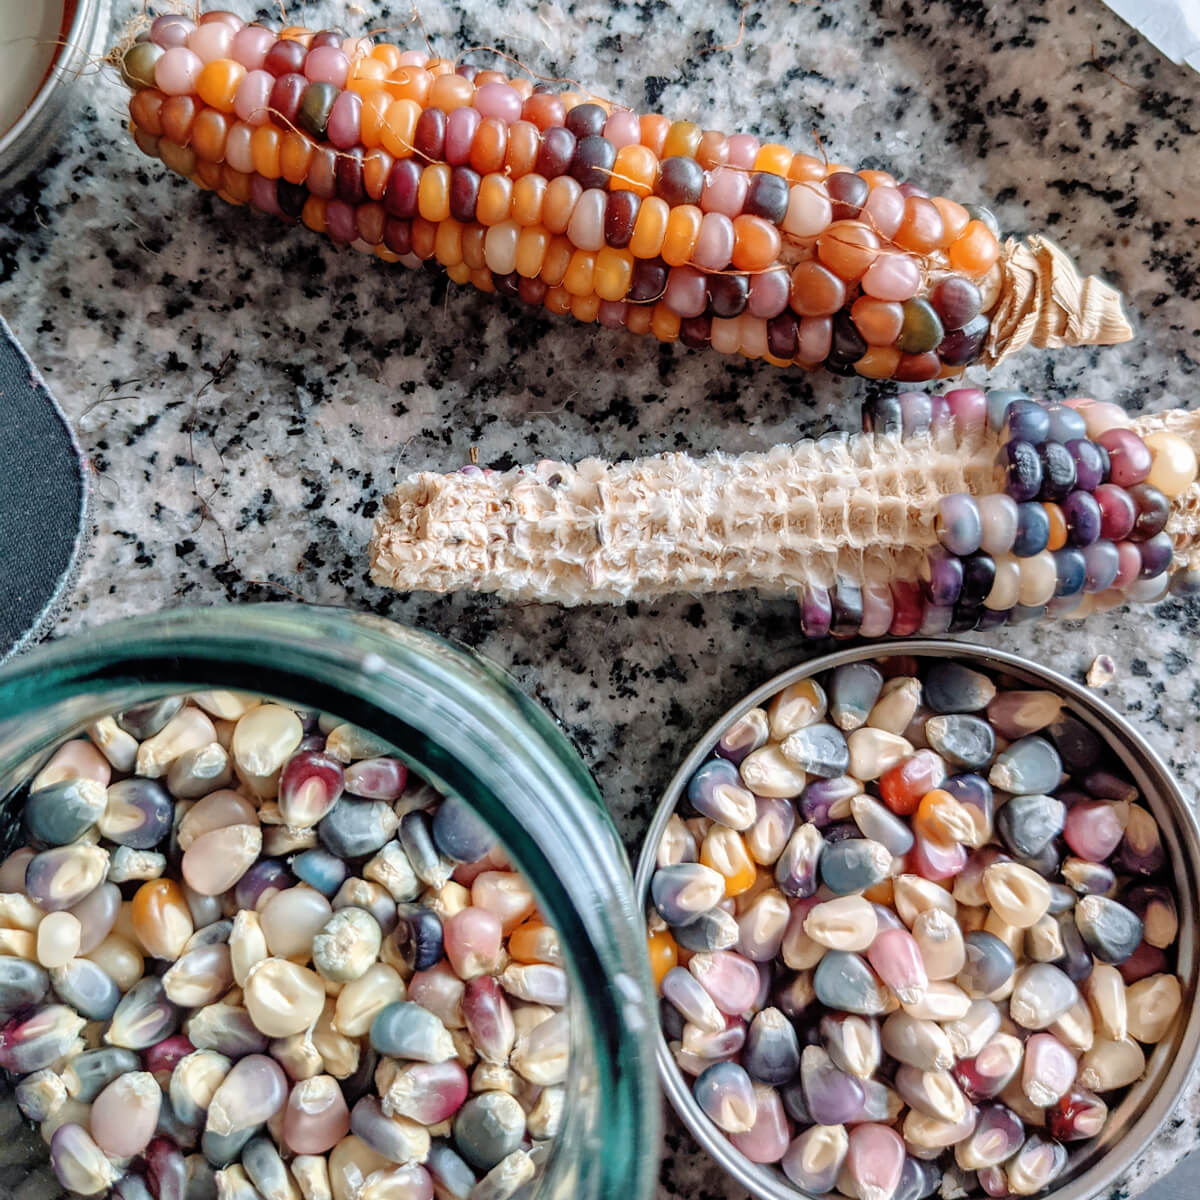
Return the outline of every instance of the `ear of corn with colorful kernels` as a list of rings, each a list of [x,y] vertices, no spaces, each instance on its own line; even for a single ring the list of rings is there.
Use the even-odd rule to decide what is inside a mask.
[[[438,264],[455,282],[505,294],[554,312],[700,347],[862,376],[917,381],[954,373],[982,356],[1003,287],[1002,251],[993,214],[898,182],[886,172],[852,169],[743,134],[727,135],[657,114],[642,115],[578,93],[339,33],[291,27],[277,33],[221,11],[198,17],[160,16],[122,56],[134,136],[141,150],[224,199],[307,225],[337,241],[406,265]],[[1130,334],[1124,332],[1082,340],[1118,340]]]

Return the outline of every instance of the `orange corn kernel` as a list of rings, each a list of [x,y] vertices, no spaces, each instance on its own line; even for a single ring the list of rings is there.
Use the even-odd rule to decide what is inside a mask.
[[[421,110],[420,104],[410,99],[398,99],[391,102],[384,113],[380,133],[381,142],[385,149],[396,158],[411,157],[413,150],[413,138]]]
[[[700,125],[687,121],[677,121],[670,124],[665,137],[661,153],[663,158],[678,156],[695,157],[703,135]]]
[[[577,320],[583,323],[591,323],[597,319],[599,308],[601,302],[599,297],[593,293],[581,296],[573,296],[570,307],[571,314]]]
[[[252,140],[252,152],[257,173],[268,174],[259,165],[260,148],[263,155],[269,155],[271,151],[270,143],[261,136],[268,133],[275,135],[276,177],[281,176],[294,184],[303,184],[306,180],[315,150],[314,144],[304,135],[291,131],[282,134],[268,126],[255,128]]]
[[[967,211],[961,204],[945,197],[936,196],[929,198],[937,210],[943,221],[944,231],[942,245],[948,245],[960,237],[971,219]]]
[[[791,161],[788,172],[788,179],[793,182],[810,182],[823,181],[826,177],[825,165],[822,161],[812,156],[801,154],[795,154]]]
[[[129,104],[130,116],[136,126],[144,132],[154,137],[161,137],[164,132],[161,115],[166,98],[162,93],[152,88],[147,88],[132,93]]]
[[[364,148],[369,150],[381,146],[383,142],[383,133],[387,112],[393,102],[389,94],[383,90],[377,90],[363,97],[360,119],[360,140]]]
[[[388,64],[372,55],[359,58],[352,64],[346,89],[356,92],[365,99],[372,94],[385,89],[385,82],[389,73]]]
[[[531,225],[522,228],[517,243],[515,261],[515,271],[524,278],[533,278],[539,276],[543,269],[551,236],[543,226]]]
[[[432,89],[433,77],[429,71],[419,67],[406,65],[398,67],[389,74],[387,81],[387,90],[394,99],[412,101],[422,108],[426,106]]]
[[[565,287],[557,286],[549,289],[544,300],[544,307],[556,315],[564,315],[570,311],[572,298],[571,293],[567,291]]]
[[[657,257],[661,251],[667,230],[671,210],[666,201],[659,197],[648,196],[643,201],[639,209],[632,236],[628,248],[635,258],[649,259]]]
[[[913,818],[913,830],[927,841],[939,847],[950,847],[959,843],[973,843],[976,839],[976,827],[969,810],[953,795],[940,787],[924,794]]]
[[[523,120],[515,122],[508,127],[508,137],[505,160],[505,169],[508,175],[515,180],[533,171],[540,148],[540,133],[535,125]]]
[[[195,169],[196,160],[194,152],[188,147],[181,146],[164,136],[159,142],[159,154],[164,164],[171,170],[185,177],[191,177]]]
[[[545,963],[556,965],[562,963],[562,953],[557,932],[535,916],[519,925],[510,936],[508,948],[511,957],[520,963]]]
[[[169,96],[164,102],[160,111],[160,120],[162,128],[162,135],[178,146],[184,147],[190,144],[192,128],[198,109],[196,102],[191,96]]]
[[[310,195],[305,202],[301,214],[302,223],[312,231],[319,234],[325,234],[327,230],[326,211],[326,201],[314,195]]]
[[[222,168],[222,183],[224,192],[236,203],[245,204],[249,202],[251,195],[251,176],[236,170],[225,163]]]
[[[878,300],[863,295],[855,301],[851,309],[851,320],[871,347],[890,347],[900,335],[904,313],[902,305],[898,303]]]
[[[612,174],[612,187],[630,190],[643,199],[651,195],[658,174],[658,158],[647,146],[635,144],[622,146],[618,151],[614,163]]]
[[[495,284],[490,271],[486,267],[471,271],[470,282],[476,289],[486,293],[494,293],[496,289]]]
[[[210,108],[201,110],[194,121],[192,129],[192,146],[199,158],[217,164],[223,160],[229,123],[226,117],[222,112]]]
[[[861,222],[847,221],[832,222],[817,240],[817,254],[820,262],[847,282],[859,279],[879,255],[879,238],[871,229]]]
[[[597,296],[602,300],[617,301],[623,300],[629,289],[633,266],[633,256],[626,250],[604,247],[597,254],[594,281],[594,285]]]
[[[793,152],[787,147],[780,144],[767,143],[761,146],[756,155],[753,166],[754,171],[769,173],[787,177],[790,169],[793,156]]]
[[[665,975],[678,964],[678,947],[671,933],[665,929],[648,935],[647,945],[652,973],[656,989],[660,986]]]
[[[465,262],[460,262],[455,265],[446,268],[446,274],[451,280],[457,284],[464,285],[470,282],[472,272],[470,268],[466,266]]]
[[[1066,545],[1068,531],[1065,516],[1060,505],[1052,502],[1044,502],[1042,506],[1046,512],[1049,519],[1049,534],[1046,550],[1053,551],[1061,549]]]
[[[496,118],[488,117],[481,121],[472,141],[469,159],[470,165],[480,176],[502,169],[504,164],[508,141],[508,125]]]
[[[563,287],[573,296],[585,296],[592,293],[596,258],[595,253],[576,249],[573,253],[563,280]]]
[[[542,221],[543,207],[548,185],[544,177],[532,173],[521,177],[514,183],[512,195],[512,218],[523,226],[539,225]]]
[[[566,236],[553,236],[549,243],[540,275],[542,280],[551,290],[561,288],[575,249]]]
[[[476,220],[482,225],[488,226],[498,224],[509,219],[512,205],[513,182],[508,176],[494,172],[483,177],[480,182],[476,207]]]
[[[428,105],[448,113],[457,108],[471,106],[475,92],[475,85],[463,76],[449,73],[435,78],[430,91]]]
[[[872,189],[879,186],[890,187],[896,186],[896,179],[889,173],[881,170],[861,169],[857,173]]]
[[[421,174],[418,190],[418,211],[421,217],[434,224],[449,219],[449,195],[450,167],[443,163],[427,165]]]
[[[170,959],[178,958],[184,944],[194,931],[193,921],[183,891],[177,882],[169,879],[155,879],[140,885],[132,900],[130,914],[133,931],[145,952],[152,957]]]
[[[749,272],[763,271],[777,259],[781,246],[781,238],[778,228],[763,218],[743,213],[733,220],[735,240],[731,263],[736,269]]]
[[[726,895],[730,897],[741,895],[753,888],[758,878],[758,869],[739,834],[730,828],[718,825],[713,827],[703,840],[700,850],[700,862],[721,874],[726,882]]]
[[[392,156],[380,147],[371,150],[364,156],[363,163],[364,187],[371,200],[381,200],[386,190],[387,181],[394,163]]]
[[[999,244],[991,230],[982,221],[974,220],[968,223],[963,232],[949,247],[948,256],[952,267],[973,275],[980,275],[990,270],[999,257]]]
[[[670,119],[660,114],[644,114],[639,117],[640,138],[641,144],[651,150],[658,159],[664,156],[663,150],[667,134],[671,125]]]
[[[695,156],[702,167],[707,171],[726,164],[728,160],[728,138],[724,133],[714,130],[705,130],[702,135]]]
[[[625,322],[626,327],[631,333],[641,336],[649,333],[655,309],[652,305],[631,303],[627,306]]]
[[[659,341],[672,342],[678,340],[681,318],[660,302],[655,305],[650,324],[650,330]]]
[[[418,217],[411,221],[412,252],[424,261],[434,257],[437,227],[428,221]]]
[[[458,221],[447,218],[440,221],[437,227],[434,249],[434,256],[440,264],[448,268],[463,265],[462,243],[463,225]]]
[[[486,229],[480,225],[472,223],[464,228],[462,236],[462,250],[464,263],[472,271],[485,269],[486,265],[485,245],[486,235]]]
[[[569,175],[562,175],[551,180],[545,190],[542,207],[542,222],[550,232],[557,234],[566,232],[576,205],[582,193],[582,189],[579,183]],[[527,176],[523,178],[541,178],[536,176]]]
[[[368,201],[358,206],[356,216],[357,227],[363,240],[370,245],[374,246],[384,242],[384,230],[387,217],[382,205],[374,201]]]
[[[901,353],[892,346],[872,345],[864,355],[853,364],[856,373],[865,378],[880,379],[891,379],[899,365]]]
[[[905,249],[924,254],[934,251],[942,245],[945,234],[944,222],[939,211],[932,201],[925,197],[909,196],[906,201],[904,217],[893,238],[895,244]]]
[[[240,84],[247,74],[246,68],[241,64],[231,59],[218,59],[205,64],[196,81],[196,92],[204,103],[224,113],[233,112],[235,97]]]
[[[389,72],[396,70],[400,64],[401,50],[397,45],[389,43],[376,44],[371,50],[369,57],[383,62]]]
[[[891,906],[894,902],[894,888],[893,879],[889,877],[865,890],[863,894],[866,899],[873,903]]]
[[[670,209],[666,228],[660,252],[662,258],[669,266],[677,266],[687,263],[690,259],[698,237],[703,214],[700,208],[694,204],[677,205]]]
[[[426,69],[435,77],[453,73],[455,70],[455,64],[452,60],[442,57],[435,57],[428,60],[426,64]]]
[[[312,31],[303,26],[287,26],[280,31],[279,36],[280,40],[293,40],[298,41],[305,45],[309,43],[314,35]]]
[[[195,174],[205,188],[217,191],[221,186],[221,165],[201,158],[196,154],[194,146],[191,151],[195,156]]]

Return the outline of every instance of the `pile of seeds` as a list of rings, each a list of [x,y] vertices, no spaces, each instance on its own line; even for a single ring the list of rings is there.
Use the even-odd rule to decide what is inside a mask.
[[[686,817],[673,814],[657,849],[648,935],[666,1038],[700,1108],[751,1162],[779,1164],[788,1179],[809,1193],[836,1191],[853,1200],[918,1200],[932,1194],[1033,1195],[1066,1169],[1069,1146],[1098,1136],[1108,1120],[1108,1104],[1144,1074],[1146,1048],[1167,1036],[1181,1007],[1181,986],[1171,971],[1179,921],[1158,825],[1127,778],[1105,766],[1104,746],[1050,691],[1006,690],[987,675],[949,660],[895,657],[843,665],[820,679],[793,684],[728,728],[686,789]]]
[[[473,810],[414,778],[388,745],[352,725],[244,694],[212,692],[151,702],[108,718],[59,747],[21,795],[27,844],[0,863],[0,1067],[16,1076],[16,1102],[40,1128],[61,1185],[75,1193],[168,1200],[502,1200],[530,1188],[562,1124],[568,1051],[567,982],[556,932],[541,920],[530,889]]]

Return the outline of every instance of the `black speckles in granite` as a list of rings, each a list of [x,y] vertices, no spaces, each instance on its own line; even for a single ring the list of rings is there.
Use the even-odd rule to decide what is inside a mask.
[[[463,639],[506,667],[560,719],[594,773],[633,853],[659,793],[693,740],[748,688],[824,647],[804,643],[792,604],[748,594],[568,611],[467,597],[394,596],[368,584],[364,551],[381,495],[407,472],[478,462],[502,467],[543,457],[628,456],[685,448],[747,450],[808,433],[855,426],[865,382],[777,369],[573,323],[369,259],[198,191],[140,155],[123,132],[124,94],[114,75],[93,77],[91,103],[53,164],[0,201],[0,307],[62,401],[95,468],[98,531],[63,631],[171,604],[290,599],[355,606]],[[544,74],[577,78],[606,95],[711,126],[782,141],[850,163],[885,168],[963,201],[992,204],[1007,232],[1049,231],[1088,271],[1104,274],[1129,296],[1139,340],[1123,347],[1022,355],[994,374],[996,383],[1064,395],[1091,394],[1138,409],[1194,404],[1200,325],[1200,263],[1194,141],[1200,122],[1200,75],[1172,65],[1098,3],[998,4],[970,0],[758,1],[743,11],[737,0],[545,0],[421,2],[422,19],[438,51],[497,45]],[[1200,765],[1194,722],[1200,688],[1200,607],[1170,602],[1153,611],[1115,612],[1085,623],[1023,627],[976,639],[1027,653],[1081,679],[1097,653],[1111,654],[1118,672],[1105,694],[1136,721],[1190,791]],[[741,1196],[674,1124],[667,1137],[661,1195]],[[1120,1188],[1131,1195],[1190,1150],[1200,1106],[1193,1088],[1180,1116]],[[343,5],[326,2],[288,9],[312,25],[352,21]],[[369,7],[372,26],[403,26],[407,5]],[[44,1177],[33,1177],[17,1194],[45,1195]],[[118,23],[141,7],[140,0],[118,0]]]

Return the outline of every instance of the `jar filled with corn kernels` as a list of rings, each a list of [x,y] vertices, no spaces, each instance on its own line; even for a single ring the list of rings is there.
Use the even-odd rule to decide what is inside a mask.
[[[34,1123],[27,1168],[43,1170],[47,1152],[60,1184],[82,1194],[169,1195],[186,1179],[188,1192],[425,1196],[648,1197],[658,1155],[658,1105],[650,1049],[649,980],[622,849],[587,771],[549,718],[492,665],[437,638],[366,615],[289,605],[175,611],[123,622],[45,646],[0,672],[0,796],[5,806],[0,884],[0,1017],[0,1053],[24,1118]]]

